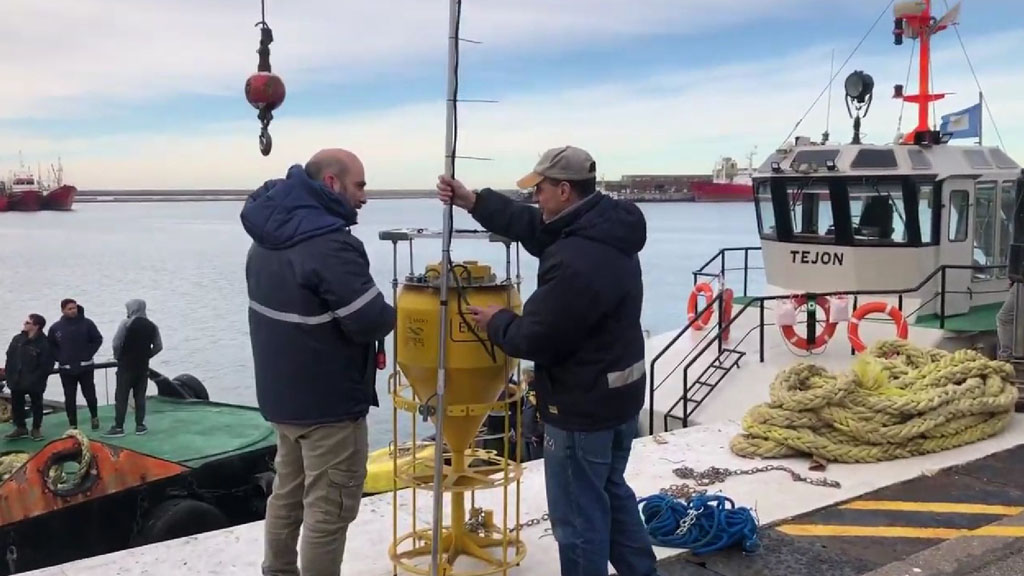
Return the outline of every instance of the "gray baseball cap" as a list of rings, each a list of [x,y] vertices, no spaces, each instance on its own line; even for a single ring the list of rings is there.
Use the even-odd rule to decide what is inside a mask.
[[[541,157],[531,172],[518,180],[517,185],[519,189],[528,189],[537,186],[543,179],[548,178],[557,180],[574,181],[596,178],[596,162],[588,152],[580,148],[572,146],[564,146],[547,150]]]

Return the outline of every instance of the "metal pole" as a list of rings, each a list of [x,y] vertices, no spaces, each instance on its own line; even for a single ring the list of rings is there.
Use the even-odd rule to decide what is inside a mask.
[[[1014,305],[1012,347],[1012,357],[1017,360],[1024,359],[1024,317],[1021,313],[1024,308],[1024,292],[1019,284],[1014,284],[1012,291],[1015,293],[1007,296],[1015,298]]]
[[[434,469],[433,480],[433,511],[431,557],[431,576],[441,576],[439,563],[443,517],[443,483],[444,447],[443,425],[446,408],[445,395],[448,327],[447,323],[450,259],[452,204],[445,204],[443,211],[441,272],[440,279],[440,307],[438,355],[438,369],[436,393]],[[457,32],[461,0],[449,0],[449,10],[447,102],[445,148],[445,175],[454,176],[455,151],[454,147],[455,103],[457,80],[458,39]],[[460,521],[452,517],[452,522]]]

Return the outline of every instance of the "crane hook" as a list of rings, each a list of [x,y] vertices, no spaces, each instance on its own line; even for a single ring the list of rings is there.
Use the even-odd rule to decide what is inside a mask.
[[[258,112],[257,117],[260,121],[261,125],[259,140],[260,151],[263,156],[269,156],[272,148],[272,141],[269,131],[269,126],[273,118],[272,112],[278,108],[285,100],[286,90],[283,80],[272,72],[270,60],[270,44],[274,41],[273,32],[265,20],[265,4],[261,2],[263,10],[263,19],[255,25],[260,28],[260,40],[257,52],[259,57],[257,71],[246,80],[245,87],[245,95],[247,100]]]

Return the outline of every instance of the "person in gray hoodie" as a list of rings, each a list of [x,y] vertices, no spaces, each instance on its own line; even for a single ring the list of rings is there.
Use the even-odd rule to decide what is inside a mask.
[[[163,349],[161,334],[156,324],[149,320],[146,313],[146,301],[139,299],[131,299],[126,302],[126,317],[119,325],[112,342],[114,358],[118,363],[116,374],[115,405],[115,423],[104,435],[110,437],[124,436],[124,422],[126,417],[128,400],[130,395],[134,398],[135,410],[136,434],[140,435],[145,434],[148,430],[145,424],[145,396],[148,385],[150,360]]]

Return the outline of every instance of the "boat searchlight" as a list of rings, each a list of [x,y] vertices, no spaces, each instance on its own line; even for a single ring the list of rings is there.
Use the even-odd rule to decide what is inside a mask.
[[[857,69],[847,77],[844,84],[847,97],[846,102],[848,113],[854,121],[852,144],[860,144],[860,128],[862,115],[867,116],[872,100],[874,85],[873,78],[868,74]],[[851,101],[854,105],[851,111]]]
[[[872,76],[858,70],[851,73],[845,80],[845,88],[848,98],[862,105],[873,95],[874,83]]]

